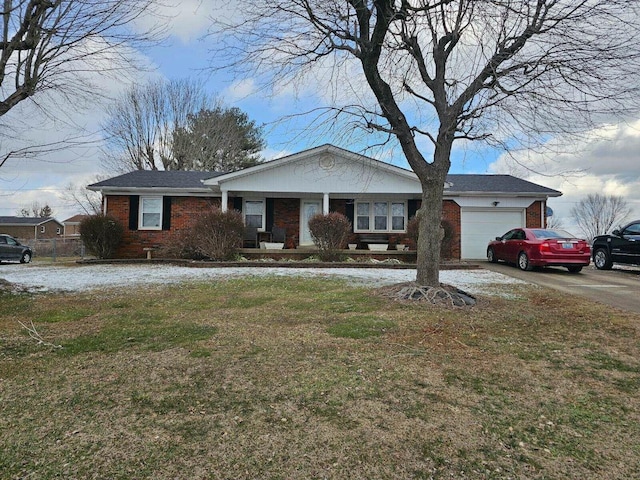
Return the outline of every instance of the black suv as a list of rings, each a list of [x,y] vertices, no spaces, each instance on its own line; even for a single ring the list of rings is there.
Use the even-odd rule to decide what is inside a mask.
[[[20,263],[28,263],[32,260],[33,253],[30,247],[20,244],[20,242],[11,236],[6,234],[0,234],[0,261],[7,260],[20,261]]]
[[[619,263],[640,265],[640,220],[636,220],[621,228],[615,230],[609,235],[601,235],[594,238],[592,246],[593,261],[597,269],[607,270],[612,268],[613,263]]]

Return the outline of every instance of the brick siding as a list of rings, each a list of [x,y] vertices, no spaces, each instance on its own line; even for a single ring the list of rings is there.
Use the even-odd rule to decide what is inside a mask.
[[[143,248],[167,245],[174,241],[191,226],[203,211],[214,206],[220,207],[220,198],[188,197],[172,197],[171,214],[171,226],[169,230],[129,230],[129,196],[109,195],[107,199],[108,214],[120,221],[125,228],[124,241],[116,253],[117,258],[143,258],[146,254]],[[274,225],[286,229],[285,248],[295,248],[299,243],[300,215],[300,198],[274,198]],[[444,259],[459,259],[461,248],[461,208],[454,200],[444,200],[443,205],[443,219],[449,221],[453,228],[453,237],[448,248],[442,252]],[[543,201],[535,201],[526,210],[526,226],[532,228],[541,228]],[[403,233],[388,233],[389,248],[394,248],[396,244],[405,244],[415,248],[412,241]],[[346,214],[346,200],[332,199],[330,203],[330,211]],[[353,234],[349,243],[359,243],[359,234]]]
[[[300,219],[300,199],[292,198],[276,198],[274,201],[274,225],[280,228],[285,228],[286,232],[285,248],[295,248],[299,243]]]
[[[542,224],[542,215],[543,201],[534,201],[526,210],[526,228],[543,228],[546,226]]]
[[[184,232],[188,230],[202,212],[214,206],[220,207],[220,198],[192,197],[172,197],[170,230],[129,230],[130,201],[129,196],[123,196],[109,195],[107,199],[107,213],[118,220],[124,227],[124,237],[121,245],[114,255],[118,258],[142,258],[146,256],[144,248],[165,246],[171,244]]]

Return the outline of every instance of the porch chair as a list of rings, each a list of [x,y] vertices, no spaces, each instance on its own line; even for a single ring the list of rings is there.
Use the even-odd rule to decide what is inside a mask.
[[[286,241],[286,230],[285,228],[273,226],[271,236],[272,234],[272,242],[279,243],[285,243]]]
[[[243,240],[243,247],[250,248],[258,248],[257,239],[257,235],[258,231],[257,227],[245,227],[245,230]]]

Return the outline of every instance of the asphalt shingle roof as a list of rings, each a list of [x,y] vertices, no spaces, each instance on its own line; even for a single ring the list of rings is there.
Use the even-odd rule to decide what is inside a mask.
[[[560,194],[561,192],[509,175],[459,174],[449,174],[446,179],[450,187],[445,189],[445,193],[463,192],[496,193],[524,193],[547,194]]]
[[[89,187],[142,188],[197,188],[201,189],[205,188],[201,181],[222,175],[222,172],[182,171],[158,171],[138,170],[89,185]]]
[[[201,181],[220,176],[224,172],[176,171],[149,171],[141,170],[135,171],[95,183],[89,186],[97,189],[106,187],[117,188],[146,188],[207,189]],[[467,174],[451,174],[447,176],[448,186],[445,190],[445,194],[482,193],[505,193],[520,194],[524,193],[548,195],[560,195],[561,192],[509,175]]]
[[[17,225],[28,226],[36,226],[48,221],[53,221],[58,222],[52,217],[30,217],[8,216],[0,216],[0,225],[12,225],[19,226]]]

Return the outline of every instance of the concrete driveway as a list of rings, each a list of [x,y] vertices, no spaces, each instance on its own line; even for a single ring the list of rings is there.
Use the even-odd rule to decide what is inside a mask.
[[[595,269],[592,265],[583,269],[579,274],[570,274],[565,268],[553,267],[527,272],[521,270],[515,266],[502,263],[495,264],[480,261],[479,263],[482,268],[536,284],[569,293],[586,297],[592,300],[633,312],[640,313],[640,267],[616,266],[610,271],[603,271]]]

